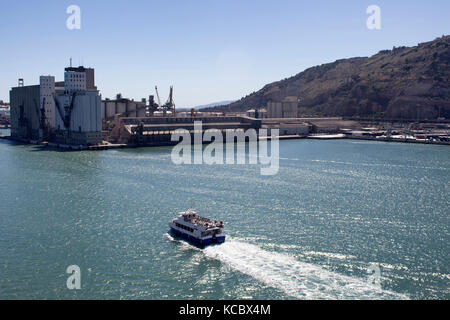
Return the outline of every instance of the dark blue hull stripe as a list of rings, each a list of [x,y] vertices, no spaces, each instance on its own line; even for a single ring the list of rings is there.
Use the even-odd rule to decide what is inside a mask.
[[[171,228],[171,230],[174,234],[194,243],[204,246],[208,245],[212,243],[223,243],[225,240],[225,236],[219,236],[214,239],[211,238],[207,239],[199,239],[195,237],[185,233],[181,232],[180,231],[173,228]]]

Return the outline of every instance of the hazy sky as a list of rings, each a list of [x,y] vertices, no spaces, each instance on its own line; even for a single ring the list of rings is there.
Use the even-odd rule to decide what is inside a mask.
[[[369,56],[381,50],[403,45],[410,46],[450,33],[450,0],[421,1],[379,0],[314,1],[256,0],[181,0],[162,1],[140,0],[116,1],[91,0],[87,1],[66,0],[12,1],[0,0],[0,100],[9,101],[9,89],[17,84],[17,78],[25,78],[25,85],[37,84],[40,75],[53,75],[62,82],[64,69],[72,56],[73,63],[95,68],[97,85],[103,97],[114,97],[117,92],[128,98],[140,99],[154,93],[154,86],[158,85],[162,100],[167,100],[169,85],[174,85],[174,98],[178,108],[189,107],[224,100],[237,99],[259,89],[268,83],[291,76],[312,66],[354,56]],[[66,27],[67,7],[74,4],[81,8],[81,30],[70,30]],[[373,3],[381,8],[381,30],[368,30],[366,8]]]

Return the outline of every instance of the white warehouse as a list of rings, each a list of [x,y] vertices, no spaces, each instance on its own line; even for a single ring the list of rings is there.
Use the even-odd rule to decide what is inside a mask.
[[[101,129],[101,99],[97,92],[89,91],[82,91],[74,93],[75,95],[66,93],[58,96],[56,98],[61,108],[63,115],[56,117],[56,130],[59,135],[59,141],[63,142],[62,139],[69,139],[68,143],[73,144],[96,144],[102,142]],[[63,120],[66,114],[70,109],[72,103],[72,99],[74,99],[70,116],[70,124],[69,131],[68,133]]]
[[[56,140],[72,144],[79,144],[86,145],[97,144],[102,142],[101,128],[102,124],[101,113],[101,98],[96,88],[88,85],[87,74],[82,66],[78,68],[66,68],[64,86],[64,93],[56,96],[56,119],[55,123],[56,135]],[[91,82],[93,85],[93,71]]]

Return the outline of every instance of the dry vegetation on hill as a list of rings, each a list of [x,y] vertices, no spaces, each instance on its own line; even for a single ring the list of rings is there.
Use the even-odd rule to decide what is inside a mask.
[[[347,116],[374,116],[390,118],[427,119],[435,119],[440,116],[450,118],[450,36],[444,36],[433,41],[420,44],[414,47],[401,47],[390,50],[383,50],[369,58],[363,57],[339,60],[334,62],[310,68],[292,77],[266,85],[262,89],[226,106],[220,106],[207,109],[218,111],[244,111],[251,108],[266,106],[268,101],[279,101],[289,96],[296,96],[300,99],[299,106],[300,115]]]

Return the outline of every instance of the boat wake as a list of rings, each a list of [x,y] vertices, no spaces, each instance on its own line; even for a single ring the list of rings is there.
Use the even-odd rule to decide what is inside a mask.
[[[202,248],[191,243],[177,236],[170,233],[165,233],[164,235],[169,241],[174,242],[180,245],[181,250],[195,250],[201,252],[204,250]]]
[[[343,275],[323,268],[314,264],[302,262],[288,255],[265,250],[255,245],[236,240],[229,239],[224,243],[219,245],[206,247],[205,249],[199,249],[182,240],[177,240],[167,234],[169,239],[180,243],[184,249],[193,249],[201,251],[208,258],[217,260],[235,270],[252,277],[268,286],[282,291],[289,296],[299,299],[402,299],[408,299],[408,296],[382,289],[378,286],[369,283],[364,279]]]
[[[255,245],[230,239],[219,246],[206,247],[203,251],[207,257],[218,260],[236,270],[252,277],[271,287],[281,290],[289,296],[300,299],[406,299],[409,297],[393,292],[383,290],[378,286],[369,283],[364,279],[347,276],[327,270],[317,265],[301,262],[288,255],[264,250]]]

